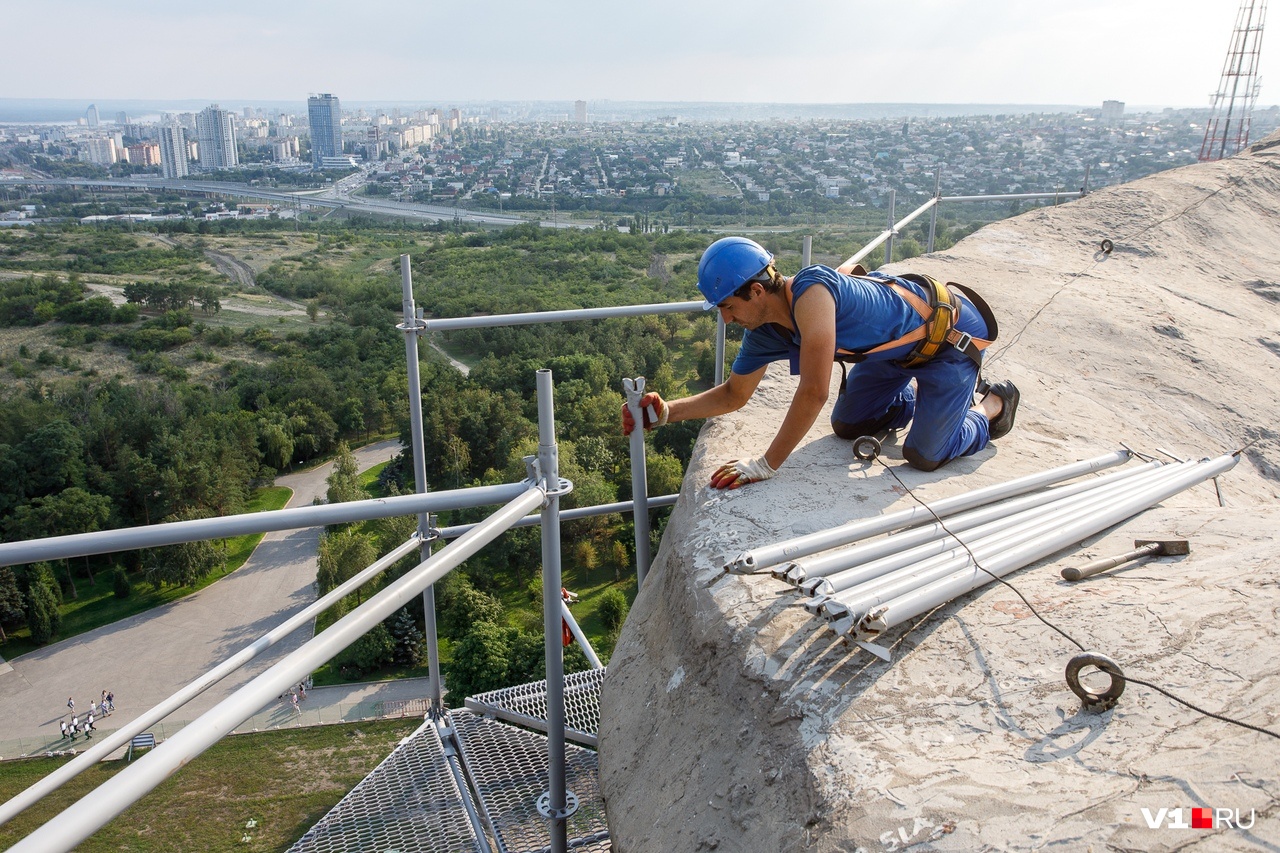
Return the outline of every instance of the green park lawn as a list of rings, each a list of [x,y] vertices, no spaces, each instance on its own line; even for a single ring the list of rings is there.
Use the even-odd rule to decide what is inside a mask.
[[[126,851],[133,853],[171,853],[175,851],[285,851],[393,750],[399,740],[411,733],[422,721],[406,719],[290,729],[238,735],[222,739],[76,848],[83,853]],[[0,828],[0,849],[7,849],[127,766],[124,760],[99,762]],[[65,757],[0,762],[0,801],[7,800],[52,771]]]
[[[54,642],[78,635],[184,597],[209,585],[242,566],[262,539],[263,534],[249,534],[225,540],[226,558],[222,570],[213,572],[195,584],[188,586],[168,586],[157,589],[144,581],[133,579],[132,594],[125,599],[114,596],[112,570],[104,567],[95,573],[93,584],[86,577],[77,581],[78,598],[72,599],[68,594],[61,608],[62,621]],[[247,504],[247,513],[282,509],[292,494],[292,489],[274,486],[257,490]],[[0,655],[9,660],[38,648],[31,640],[29,628],[23,627],[9,632],[7,641],[0,645]],[[65,572],[60,567],[55,573],[61,577]]]

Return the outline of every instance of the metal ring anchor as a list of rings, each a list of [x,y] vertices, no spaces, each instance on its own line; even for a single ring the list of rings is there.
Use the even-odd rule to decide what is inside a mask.
[[[853,455],[858,459],[864,461],[870,461],[875,459],[881,453],[882,447],[881,442],[875,436],[867,435],[858,437],[854,440],[852,445]]]
[[[1112,708],[1125,690],[1126,681],[1120,668],[1111,658],[1096,652],[1085,652],[1072,657],[1066,668],[1066,681],[1068,686],[1077,697],[1081,699],[1085,710],[1099,712]],[[1080,671],[1087,667],[1093,667],[1108,674],[1111,680],[1107,689],[1100,692],[1093,691],[1085,687],[1080,680]]]

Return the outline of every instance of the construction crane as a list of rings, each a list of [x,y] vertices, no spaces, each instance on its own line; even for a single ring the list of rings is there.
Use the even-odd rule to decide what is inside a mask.
[[[1198,160],[1213,161],[1234,155],[1248,145],[1252,109],[1256,101],[1260,86],[1257,74],[1262,34],[1266,11],[1266,0],[1242,0],[1217,92],[1211,95],[1212,113],[1207,125]]]

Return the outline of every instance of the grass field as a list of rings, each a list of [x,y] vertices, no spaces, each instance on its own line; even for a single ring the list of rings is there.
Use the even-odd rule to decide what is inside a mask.
[[[132,594],[127,598],[115,598],[111,570],[99,570],[95,575],[95,583],[91,584],[86,579],[78,581],[79,598],[67,598],[62,607],[62,623],[54,641],[60,641],[181,598],[200,590],[242,566],[262,539],[263,534],[249,534],[225,540],[227,551],[223,571],[215,571],[194,585],[181,587],[165,587],[158,590],[135,578]],[[286,487],[269,487],[256,491],[245,510],[249,512],[282,509],[293,492]],[[0,646],[0,655],[9,660],[38,648],[31,640],[29,629],[25,627],[9,632],[9,640]]]
[[[287,849],[422,722],[417,718],[293,729],[238,735],[221,740],[75,849],[84,853],[127,851],[131,853],[174,853],[178,851],[279,851]],[[126,767],[124,760],[99,763],[0,828],[0,850],[9,847]],[[0,763],[0,801],[7,800],[47,774],[66,759],[44,758]]]

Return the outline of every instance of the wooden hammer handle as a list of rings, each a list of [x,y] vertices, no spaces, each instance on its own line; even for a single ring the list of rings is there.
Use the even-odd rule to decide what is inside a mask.
[[[1158,552],[1160,547],[1159,543],[1150,543],[1118,556],[1099,559],[1078,568],[1070,567],[1065,568],[1060,572],[1063,578],[1070,581],[1077,581],[1097,574],[1105,570]]]

